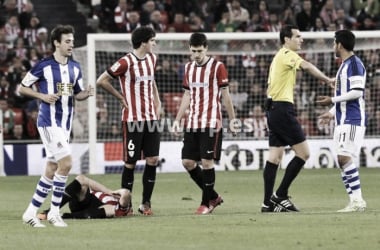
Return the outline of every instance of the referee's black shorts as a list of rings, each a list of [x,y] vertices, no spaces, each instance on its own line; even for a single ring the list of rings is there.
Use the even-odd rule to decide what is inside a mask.
[[[279,147],[280,146],[292,146],[302,142],[306,140],[303,130],[296,117],[296,113],[293,104],[289,102],[279,101],[272,101],[267,111],[267,120],[269,131],[269,146]]]

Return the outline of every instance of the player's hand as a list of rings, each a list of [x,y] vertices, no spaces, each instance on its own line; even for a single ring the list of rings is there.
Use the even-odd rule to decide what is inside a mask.
[[[173,132],[175,136],[180,136],[180,135],[183,130],[183,129],[181,125],[179,120],[174,120],[171,131]]]
[[[118,193],[113,193],[111,194],[114,198],[119,199],[120,199],[121,195]]]
[[[57,94],[44,94],[42,98],[41,98],[43,102],[50,103],[48,104],[53,104],[58,100],[60,96]]]
[[[329,78],[329,80],[325,83],[328,84],[333,90],[335,87],[335,83],[336,79],[334,78]]]
[[[329,124],[330,120],[334,118],[334,115],[329,112],[326,112],[318,116],[318,124],[323,125]]]
[[[119,189],[117,190],[113,190],[111,193],[112,196],[116,198],[120,198],[122,194],[122,190],[124,189]]]
[[[161,105],[162,104],[156,106],[156,110],[155,110],[158,121],[160,119],[162,110]]]
[[[123,108],[128,109],[128,104],[126,102],[125,98],[122,98],[120,99],[119,100],[120,103],[122,110]]]
[[[88,85],[85,91],[87,92],[88,97],[93,96],[94,96],[94,91],[95,93],[94,87],[92,85]]]
[[[323,105],[328,105],[332,104],[332,98],[329,96],[317,96],[316,103]]]
[[[241,131],[241,127],[242,125],[240,120],[235,118],[231,120],[230,119],[229,128],[233,136],[237,136],[237,134]]]

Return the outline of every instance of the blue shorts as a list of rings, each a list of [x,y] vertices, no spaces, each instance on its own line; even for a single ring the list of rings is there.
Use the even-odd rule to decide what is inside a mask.
[[[277,147],[284,146],[292,146],[296,144],[300,143],[306,140],[303,130],[296,117],[296,113],[293,104],[289,102],[277,101],[272,101],[271,105],[268,108],[267,113],[266,111],[269,133],[269,146]]]

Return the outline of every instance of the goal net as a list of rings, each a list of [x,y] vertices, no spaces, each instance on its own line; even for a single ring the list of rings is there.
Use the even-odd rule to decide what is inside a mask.
[[[280,46],[278,33],[208,33],[209,47],[208,54],[213,56],[224,62],[229,73],[230,91],[238,117],[243,121],[243,132],[237,137],[232,138],[226,135],[224,140],[265,140],[267,135],[263,109],[263,105],[266,98],[266,85],[269,65],[273,56]],[[96,164],[97,145],[102,143],[110,161],[122,159],[120,125],[121,109],[117,100],[102,90],[96,89],[96,98],[89,98],[88,102],[78,102],[73,134],[75,142],[89,142],[88,164],[83,165],[82,172],[92,172],[90,168]],[[158,33],[156,38],[157,44],[155,52],[158,56],[157,70],[155,76],[161,98],[163,111],[162,116],[163,133],[161,137],[162,141],[177,141],[182,139],[173,136],[169,130],[171,123],[177,112],[182,96],[182,86],[183,66],[189,59],[188,41],[190,34],[180,33]],[[132,51],[132,46],[130,40],[130,34],[88,34],[87,47],[76,49],[75,54],[75,59],[81,62],[85,82],[95,85],[97,77],[114,62],[127,52]],[[380,108],[380,74],[379,55],[380,33],[376,31],[354,31],[357,38],[355,49],[355,53],[361,57],[367,69],[366,102],[369,119],[366,137],[379,137]],[[318,126],[317,116],[327,109],[316,105],[315,98],[319,95],[332,95],[332,90],[308,74],[299,71],[295,88],[295,102],[298,117],[308,138],[331,138],[333,126]],[[304,40],[302,47],[301,56],[315,65],[329,76],[334,77],[340,63],[333,53],[333,42],[334,32],[303,32],[302,36]],[[119,89],[119,83],[115,81],[113,85]]]

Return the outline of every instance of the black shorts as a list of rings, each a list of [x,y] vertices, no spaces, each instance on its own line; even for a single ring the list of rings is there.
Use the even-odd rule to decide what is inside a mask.
[[[303,130],[298,121],[296,117],[296,113],[293,104],[289,102],[273,101],[267,111],[267,119],[269,131],[269,146],[292,146],[299,143],[305,141],[305,136]]]
[[[77,212],[86,210],[90,210],[97,209],[101,206],[104,205],[97,197],[90,193],[89,189],[88,188],[85,197],[82,201],[79,201],[75,196],[69,203],[69,207],[71,212]]]
[[[222,129],[217,130],[210,128],[205,128],[203,129],[186,130],[184,134],[182,153],[182,159],[189,159],[199,161],[202,159],[210,159],[219,160],[221,155],[222,135]]]
[[[142,159],[142,153],[144,157],[153,157],[159,155],[160,145],[160,135],[159,128],[160,122],[156,120],[157,121],[149,121],[127,122],[122,122],[123,128],[123,151],[124,153],[123,158],[126,163],[133,164]]]
[[[71,213],[63,213],[62,218],[67,219],[95,219],[106,218],[106,214],[104,208],[100,207],[104,205],[97,197],[90,193],[89,188],[86,193],[85,198],[81,201],[79,201],[76,196],[69,202],[69,206]]]

